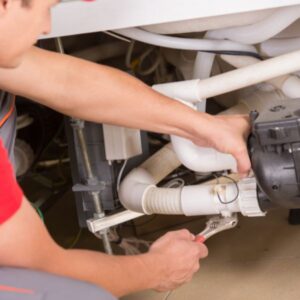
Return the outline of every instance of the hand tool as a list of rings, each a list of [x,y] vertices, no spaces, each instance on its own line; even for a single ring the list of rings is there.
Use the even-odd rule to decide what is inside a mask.
[[[233,214],[233,215],[228,217],[218,216],[214,216],[209,219],[206,224],[206,228],[201,232],[197,235],[196,234],[195,242],[202,243],[204,243],[207,239],[216,234],[220,232],[234,228],[238,223],[238,221],[237,214]]]

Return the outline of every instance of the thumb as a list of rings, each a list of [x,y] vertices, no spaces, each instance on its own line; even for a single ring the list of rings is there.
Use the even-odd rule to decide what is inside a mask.
[[[251,168],[251,164],[247,149],[248,148],[243,148],[243,149],[233,154],[237,162],[238,169],[238,173],[243,177],[247,177]]]

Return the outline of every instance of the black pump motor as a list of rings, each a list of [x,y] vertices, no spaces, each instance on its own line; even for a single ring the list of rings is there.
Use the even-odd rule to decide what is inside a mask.
[[[280,105],[271,107],[259,113],[255,112],[251,112],[252,126],[252,133],[249,139],[249,152],[252,163],[252,168],[256,177],[258,186],[258,198],[261,209],[265,211],[277,206],[282,206],[288,208],[300,208],[300,99],[298,100],[286,100]]]

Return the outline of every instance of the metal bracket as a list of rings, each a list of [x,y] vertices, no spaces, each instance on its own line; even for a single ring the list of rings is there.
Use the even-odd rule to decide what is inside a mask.
[[[127,210],[125,210],[125,211],[111,215],[112,216],[106,216],[102,218],[95,218],[87,220],[87,225],[89,230],[93,233],[99,232],[122,223],[132,220],[139,217],[143,216],[144,214],[131,211]]]

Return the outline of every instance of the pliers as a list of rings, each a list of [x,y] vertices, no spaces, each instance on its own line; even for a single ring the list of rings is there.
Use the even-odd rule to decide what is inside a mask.
[[[237,214],[233,214],[232,216],[228,217],[216,216],[212,217],[208,220],[206,224],[206,228],[200,233],[196,235],[195,242],[200,243],[204,243],[207,239],[216,234],[223,231],[234,228],[238,223],[238,221]]]

